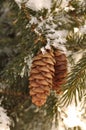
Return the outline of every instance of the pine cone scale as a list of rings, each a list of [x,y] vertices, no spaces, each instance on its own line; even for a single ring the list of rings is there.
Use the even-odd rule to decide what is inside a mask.
[[[61,71],[66,70],[66,65],[63,64],[59,66],[56,66],[56,72],[58,70],[59,71],[63,70]]]
[[[55,56],[55,61],[56,61],[54,66],[55,70],[55,73],[53,81],[53,89],[56,90],[57,93],[60,93],[62,89],[61,86],[61,85],[65,83],[66,81],[65,77],[67,76],[67,60],[66,55],[61,52],[62,51],[57,50],[54,52]]]

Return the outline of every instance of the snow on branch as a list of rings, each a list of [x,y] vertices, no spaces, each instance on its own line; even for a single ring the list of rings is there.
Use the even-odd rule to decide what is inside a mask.
[[[24,3],[25,3],[26,7],[31,9],[35,11],[41,10],[41,9],[45,8],[46,9],[50,9],[52,5],[53,2],[55,2],[55,0],[15,0],[16,4],[17,3],[20,8],[21,8],[21,4]],[[62,0],[61,3],[61,8],[63,8],[67,7],[70,0]],[[60,3],[60,0],[56,1],[59,3]]]
[[[26,7],[30,8],[31,9],[36,11],[40,10],[44,8],[46,9],[50,9],[51,5],[51,0],[15,0],[15,1],[19,6],[21,9],[21,3],[24,3],[25,2]]]
[[[26,7],[32,8],[31,9],[36,11],[39,10],[44,9],[42,8],[50,9],[51,5],[51,0],[30,0],[26,3]]]
[[[10,118],[8,117],[5,109],[1,107],[0,108],[0,130],[10,130],[10,127],[9,127],[11,124]]]

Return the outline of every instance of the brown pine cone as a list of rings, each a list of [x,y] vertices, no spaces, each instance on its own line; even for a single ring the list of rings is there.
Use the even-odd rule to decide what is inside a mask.
[[[38,53],[34,58],[32,64],[30,76],[29,80],[30,82],[30,94],[32,98],[32,104],[33,102],[36,106],[40,106],[44,105],[47,99],[47,98],[50,94],[50,89],[52,88],[54,72],[54,63],[55,65],[54,55],[52,50],[47,50],[45,54],[42,54],[42,52]]]
[[[66,55],[59,50],[55,50],[54,54],[55,56],[55,63],[54,67],[55,69],[55,73],[53,81],[53,85],[52,89],[57,91],[55,92],[58,93],[58,94],[62,92],[62,87],[61,89],[62,83],[63,85],[66,81],[66,79],[65,79],[67,75],[67,60]]]

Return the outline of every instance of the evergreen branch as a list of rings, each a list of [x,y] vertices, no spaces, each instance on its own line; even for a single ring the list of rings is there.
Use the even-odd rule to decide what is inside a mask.
[[[78,97],[80,101],[82,97],[83,96],[86,85],[86,58],[84,55],[80,60],[74,67],[71,73],[69,74],[67,84],[65,84],[63,89],[64,91],[64,93],[62,97],[61,98],[61,102],[64,102],[62,103],[67,105],[72,102],[72,99],[75,98],[75,103],[77,103],[77,95],[78,93]]]
[[[25,15],[28,20],[29,21],[31,17],[28,11],[25,6],[25,3],[22,3],[21,8]]]
[[[53,0],[52,3],[51,12],[49,13],[53,13],[54,12],[56,8],[60,8],[61,4],[62,4],[62,0]]]
[[[76,34],[74,32],[70,32],[67,38],[67,41],[66,46],[69,50],[78,51],[81,49],[85,50],[86,48],[86,34],[81,35],[78,31]]]
[[[80,0],[79,1],[75,0],[72,0],[69,2],[71,6],[76,10],[73,11],[77,16],[78,14],[80,18],[80,14],[81,15],[85,14],[86,10],[86,4],[85,0],[80,1]]]

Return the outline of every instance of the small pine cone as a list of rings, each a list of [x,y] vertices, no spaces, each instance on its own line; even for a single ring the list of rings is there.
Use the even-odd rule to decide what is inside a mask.
[[[57,91],[55,92],[58,93],[58,94],[62,92],[61,87],[61,85],[65,83],[66,81],[66,79],[65,79],[67,75],[67,59],[65,54],[64,54],[59,50],[55,50],[54,54],[55,56],[55,63],[54,67],[55,69],[55,73],[53,81],[53,85],[52,89]]]
[[[53,82],[54,70],[54,63],[55,65],[54,55],[52,50],[47,50],[45,54],[42,54],[42,52],[38,53],[34,58],[32,64],[30,76],[29,80],[30,82],[30,94],[32,98],[32,101],[35,105],[40,107],[40,106],[44,105],[47,99],[47,98],[50,94],[50,90],[52,87]]]

